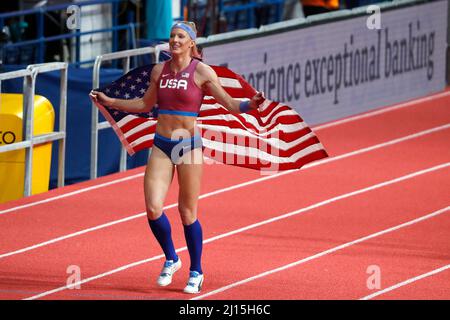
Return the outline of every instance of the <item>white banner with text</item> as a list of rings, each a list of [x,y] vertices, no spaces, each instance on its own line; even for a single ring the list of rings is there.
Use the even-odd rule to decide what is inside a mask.
[[[243,76],[256,89],[264,92],[269,99],[285,103],[296,109],[309,124],[317,124],[412,99],[443,90],[445,85],[447,34],[447,1],[439,1],[386,11],[380,13],[378,26],[373,22],[374,16],[370,14],[339,21],[269,35],[250,39],[205,47],[204,52],[204,62],[213,65],[224,65]]]

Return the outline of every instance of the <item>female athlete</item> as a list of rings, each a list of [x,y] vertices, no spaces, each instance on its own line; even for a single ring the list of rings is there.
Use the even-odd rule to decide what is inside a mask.
[[[157,64],[152,68],[150,85],[142,98],[131,100],[115,99],[97,91],[91,91],[90,96],[103,105],[129,112],[149,112],[156,103],[159,108],[153,148],[145,171],[144,186],[146,209],[150,228],[163,250],[166,260],[157,281],[159,286],[168,286],[172,281],[172,276],[181,266],[181,260],[176,253],[171,235],[171,227],[168,219],[163,210],[164,202],[176,168],[179,182],[178,208],[182,223],[191,263],[189,277],[184,293],[196,293],[200,292],[204,279],[203,271],[201,266],[202,244],[203,238],[201,225],[197,217],[197,209],[201,183],[203,158],[202,149],[202,140],[195,122],[205,93],[212,95],[218,102],[232,112],[238,113],[257,108],[264,99],[263,93],[258,93],[249,101],[235,100],[223,89],[215,72],[210,66],[198,60],[199,56],[195,41],[197,32],[194,22],[177,22],[171,29],[169,45],[172,58],[164,63]]]

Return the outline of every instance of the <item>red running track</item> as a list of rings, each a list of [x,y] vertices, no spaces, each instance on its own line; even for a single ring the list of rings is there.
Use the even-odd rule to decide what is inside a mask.
[[[316,132],[332,157],[308,166],[301,170],[268,177],[251,170],[222,165],[206,165],[199,210],[204,232],[204,259],[205,283],[201,295],[189,296],[181,293],[187,277],[189,260],[176,207],[177,191],[176,178],[167,198],[167,213],[172,222],[174,241],[184,264],[169,288],[157,288],[155,281],[163,260],[159,247],[150,232],[145,218],[142,185],[143,167],[0,205],[0,223],[2,234],[0,245],[0,299],[190,299],[360,299],[378,293],[375,299],[450,299],[449,269],[415,280],[414,278],[450,264],[448,237],[449,226],[450,150],[448,143],[450,136],[450,91],[420,100],[367,113],[361,116],[316,127]],[[80,266],[82,282],[79,289],[67,289],[67,268],[72,265]],[[380,268],[380,288],[367,288],[369,266]],[[417,220],[433,212],[427,219]],[[411,225],[401,226],[410,220]]]

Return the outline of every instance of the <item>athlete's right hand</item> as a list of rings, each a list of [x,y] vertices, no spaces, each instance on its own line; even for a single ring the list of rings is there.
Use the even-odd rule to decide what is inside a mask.
[[[89,94],[92,99],[97,102],[105,106],[111,107],[112,106],[115,99],[107,96],[104,93],[92,90]]]
[[[257,92],[252,98],[250,101],[250,109],[258,109],[260,105],[264,102],[266,98],[265,97],[264,92]]]

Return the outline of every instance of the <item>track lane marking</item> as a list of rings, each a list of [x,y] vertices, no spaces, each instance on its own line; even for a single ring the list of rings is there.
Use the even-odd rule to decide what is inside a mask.
[[[428,214],[401,224],[383,230],[343,244],[321,252],[286,265],[260,273],[254,276],[238,281],[196,297],[189,299],[192,300],[199,300],[214,295],[244,284],[270,275],[305,263],[315,259],[319,258],[346,248],[351,246],[374,238],[400,229],[448,212],[450,210],[450,206],[446,207]]]
[[[382,290],[380,290],[374,293],[361,298],[358,300],[369,300],[373,298],[383,294],[394,290],[399,288],[417,281],[428,277],[444,271],[450,269],[450,264],[444,266],[439,268],[412,278],[408,279],[404,281],[391,286]]]
[[[446,168],[450,166],[450,162],[442,164],[418,171],[380,183],[348,193],[340,195],[291,212],[268,219],[204,240],[203,243],[205,244],[270,223],[276,221],[290,217],[328,204],[357,195],[416,177],[427,173]],[[432,217],[447,211],[450,207],[445,208],[427,215],[373,234],[336,247],[322,252],[288,265],[269,271],[247,279],[213,291],[207,294],[195,298],[200,298],[224,291],[230,288],[256,279],[271,273],[277,272],[322,256],[342,249],[356,243],[373,238],[379,235],[396,230]],[[159,259],[164,257],[164,253],[156,256],[129,264],[120,267],[85,279],[72,284],[70,286],[77,286],[137,266]],[[46,291],[25,299],[26,300],[33,300],[69,289],[67,285],[52,290]],[[176,250],[176,252],[181,252],[187,250],[186,246]]]
[[[396,110],[430,101],[448,96],[450,95],[450,91],[445,91],[433,95],[398,104],[390,107],[387,107],[351,117],[333,121],[325,124],[311,127],[314,131],[324,130],[323,129],[359,120],[365,118],[367,118]],[[49,198],[6,209],[0,211],[0,215],[15,211],[50,202],[93,190],[115,184],[136,178],[142,177],[145,173],[141,173],[128,177],[122,178],[97,185],[92,186]]]
[[[229,191],[244,187],[295,172],[339,160],[371,151],[387,146],[393,145],[429,134],[450,128],[450,124],[437,127],[400,138],[392,140],[379,144],[361,149],[335,157],[332,157],[305,165],[302,169],[284,171],[277,174],[267,176],[239,184],[224,188],[204,194],[199,197],[199,200]],[[74,237],[90,232],[109,227],[117,224],[146,216],[146,212],[141,212],[141,213],[120,219],[111,221],[97,226],[88,228],[72,233],[49,240],[33,245],[12,251],[0,254],[0,259],[22,253]],[[165,210],[176,207],[179,203],[173,203],[162,208]]]

